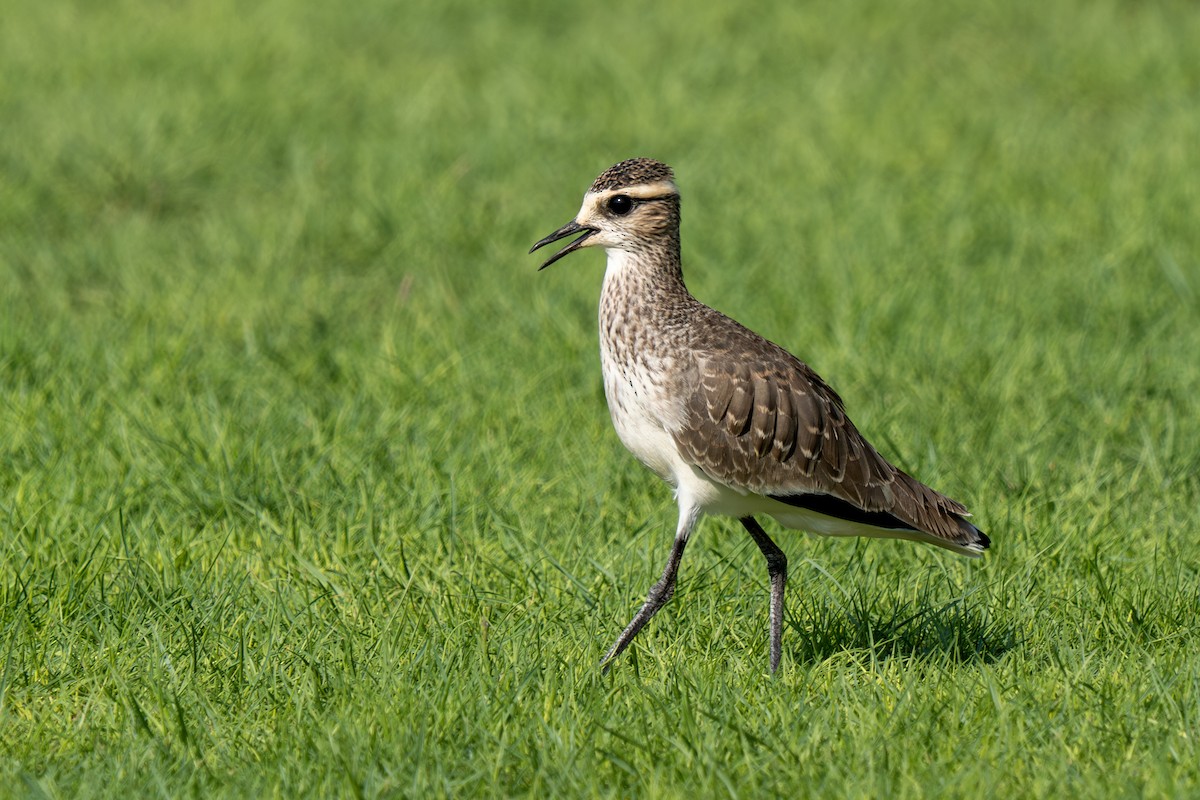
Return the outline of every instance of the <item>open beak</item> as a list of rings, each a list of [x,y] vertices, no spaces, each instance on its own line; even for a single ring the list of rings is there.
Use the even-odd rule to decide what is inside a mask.
[[[557,252],[540,266],[538,270],[544,269],[553,263],[583,246],[584,242],[592,235],[597,232],[597,229],[581,225],[573,220],[549,235],[535,243],[529,252],[532,253],[544,246],[581,232],[581,236]]]

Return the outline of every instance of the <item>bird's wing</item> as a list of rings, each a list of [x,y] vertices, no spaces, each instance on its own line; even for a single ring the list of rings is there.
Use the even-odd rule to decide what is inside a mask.
[[[775,498],[789,504],[886,528],[907,527],[957,542],[969,533],[966,507],[924,485],[886,461],[859,432],[845,413],[841,399],[812,369],[781,348],[742,328],[739,335],[698,354],[680,425],[671,433],[683,457],[716,481],[734,488]]]

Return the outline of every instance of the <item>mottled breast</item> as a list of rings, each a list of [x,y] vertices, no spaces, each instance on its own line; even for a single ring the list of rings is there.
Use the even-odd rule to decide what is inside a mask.
[[[607,281],[600,308],[600,349],[605,392],[613,424],[623,444],[645,465],[669,483],[676,486],[678,471],[686,467],[679,456],[671,432],[678,429],[683,417],[685,393],[680,383],[688,368],[678,360],[689,357],[688,352],[671,346],[663,337],[668,334],[655,326],[652,315],[627,297],[613,298],[613,290],[618,288]]]

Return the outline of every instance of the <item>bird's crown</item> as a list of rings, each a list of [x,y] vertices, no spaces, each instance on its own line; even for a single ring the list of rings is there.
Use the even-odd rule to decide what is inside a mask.
[[[650,184],[674,182],[674,175],[670,167],[663,163],[649,158],[634,158],[617,163],[600,174],[591,186],[590,191],[595,193]]]

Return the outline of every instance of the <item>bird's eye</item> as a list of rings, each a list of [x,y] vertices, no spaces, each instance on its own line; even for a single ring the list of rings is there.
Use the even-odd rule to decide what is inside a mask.
[[[633,202],[628,196],[622,195],[615,195],[608,202],[608,207],[614,214],[622,216],[627,214],[633,209]]]

